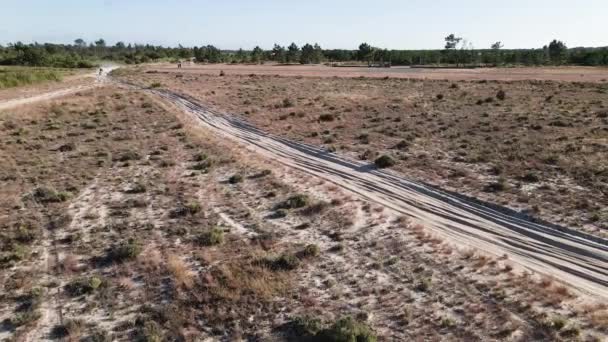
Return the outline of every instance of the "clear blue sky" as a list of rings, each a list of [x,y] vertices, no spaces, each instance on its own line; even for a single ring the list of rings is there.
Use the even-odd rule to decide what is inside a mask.
[[[213,44],[222,49],[251,48],[257,45],[269,49],[275,42],[286,45],[293,41],[300,45],[306,42],[318,42],[324,48],[356,48],[363,40],[377,47],[401,49],[443,48],[443,37],[452,32],[469,40],[475,48],[488,48],[493,41],[502,40],[507,48],[521,48],[540,47],[555,38],[563,40],[569,47],[582,46],[608,46],[608,0],[462,0],[458,1],[438,0],[310,0],[306,1],[274,0],[0,0],[0,45],[15,41],[68,43],[79,37],[89,42],[102,36],[111,45],[117,41],[160,44],[174,46],[180,43],[185,46]]]

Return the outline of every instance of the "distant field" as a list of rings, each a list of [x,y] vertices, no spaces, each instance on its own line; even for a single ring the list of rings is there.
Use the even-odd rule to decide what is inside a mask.
[[[61,81],[63,77],[75,73],[66,69],[46,68],[16,67],[8,67],[2,66],[0,69],[0,89],[4,89],[50,81],[55,82]]]
[[[274,64],[254,65],[202,64],[185,64],[181,70],[172,64],[158,64],[147,67],[160,72],[172,72],[206,74],[219,74],[222,70],[228,75],[248,75],[252,74],[261,75],[298,76],[313,77],[338,77],[401,78],[447,80],[455,81],[460,80],[486,80],[509,81],[531,80],[585,82],[593,82],[600,83],[608,81],[608,68],[588,67],[533,67],[509,68],[448,69],[415,68],[403,67],[381,68],[355,67],[330,67],[323,65],[282,65]]]

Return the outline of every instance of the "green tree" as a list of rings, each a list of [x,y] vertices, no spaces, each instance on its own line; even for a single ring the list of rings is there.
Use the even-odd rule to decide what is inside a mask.
[[[504,46],[502,42],[501,41],[497,41],[491,45],[493,62],[495,65],[501,64],[500,51]]]
[[[245,51],[241,48],[236,52],[236,58],[237,62],[242,63],[246,63],[247,61],[247,55]]]
[[[461,37],[457,37],[453,34],[451,34],[444,38],[444,39],[446,43],[445,45],[445,49],[448,50],[453,50],[457,49],[458,45],[462,40],[462,38]]]
[[[83,39],[79,38],[75,40],[74,43],[78,48],[82,48],[81,49],[86,47],[86,43]]]
[[[562,41],[554,40],[549,44],[548,48],[548,52],[549,58],[553,64],[563,64],[565,61],[567,53],[567,47]]]
[[[373,60],[374,48],[370,45],[366,43],[362,43],[359,47],[357,54],[357,59],[360,61],[365,61],[369,63]]]
[[[316,65],[317,64],[321,63],[324,58],[323,50],[319,44],[317,43],[315,43],[313,47],[314,51],[313,52],[313,61]]]
[[[252,54],[252,62],[257,63],[259,63],[263,61],[263,59],[264,51],[258,46],[257,46],[253,49]]]
[[[300,58],[300,63],[303,64],[309,64],[313,63],[314,55],[314,47],[308,43],[303,46],[302,46]]]
[[[218,63],[222,62],[222,55],[221,51],[212,45],[208,45],[194,50],[194,55],[197,61],[199,62]]]
[[[272,60],[273,60],[280,63],[285,63],[286,61],[286,52],[285,48],[277,44],[275,44],[273,49],[271,53],[272,55]]]
[[[459,44],[462,40],[463,39],[461,37],[457,37],[453,34],[451,34],[444,38],[445,44],[445,55],[446,53],[448,59],[448,63],[451,62],[455,62],[458,67],[459,63],[459,57],[460,57],[458,53],[456,53]]]
[[[299,60],[299,56],[300,50],[298,46],[293,41],[289,46],[287,52],[286,58],[288,63],[292,63],[297,61]]]

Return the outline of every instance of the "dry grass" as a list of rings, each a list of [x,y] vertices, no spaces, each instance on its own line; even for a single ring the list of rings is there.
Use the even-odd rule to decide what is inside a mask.
[[[186,289],[192,289],[194,282],[193,274],[185,263],[182,258],[174,254],[169,254],[166,259],[167,267],[169,271],[172,275],[175,283],[178,287],[182,287]]]

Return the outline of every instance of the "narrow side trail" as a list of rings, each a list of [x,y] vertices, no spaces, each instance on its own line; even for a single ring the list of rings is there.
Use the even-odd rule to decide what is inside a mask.
[[[254,152],[333,183],[361,197],[384,206],[418,221],[434,233],[463,248],[474,248],[496,256],[507,255],[513,263],[539,274],[551,276],[577,289],[583,294],[608,298],[608,240],[547,223],[538,223],[504,207],[484,205],[475,200],[456,194],[446,192],[425,184],[410,180],[394,172],[377,169],[371,165],[339,156],[320,148],[271,135],[234,116],[218,112],[200,104],[196,100],[167,90],[156,89],[148,91],[161,97],[199,119],[201,124],[222,136],[243,144]]]
[[[50,92],[47,92],[32,96],[11,99],[4,101],[0,101],[0,110],[5,110],[11,108],[34,103],[53,99],[76,93],[81,91],[85,91],[96,87],[105,85],[109,82],[108,75],[111,71],[117,68],[116,66],[112,65],[110,66],[105,66],[101,75],[96,73],[90,75],[92,80],[90,83],[82,84],[77,86],[64,88]]]

